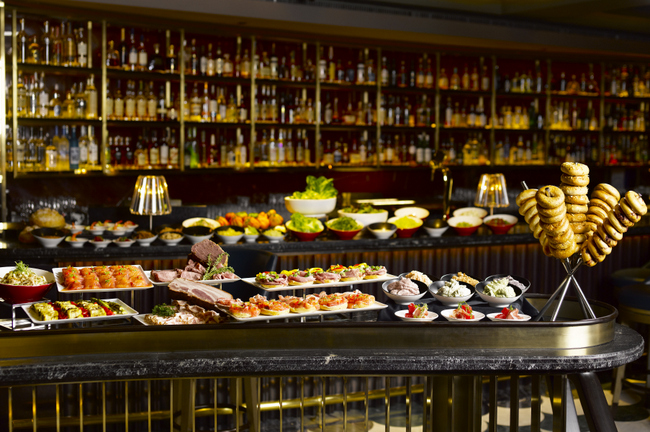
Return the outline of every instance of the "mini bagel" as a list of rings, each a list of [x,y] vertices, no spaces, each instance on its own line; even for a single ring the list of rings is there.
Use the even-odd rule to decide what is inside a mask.
[[[586,234],[574,234],[574,238],[577,244],[579,244],[579,245],[585,242],[588,237]]]
[[[554,256],[559,259],[565,259],[571,256],[576,252],[578,251],[578,248],[574,241],[571,247],[564,249],[554,250],[553,255]]]
[[[586,214],[588,211],[588,206],[586,205],[572,204],[565,204],[567,213],[578,214]]]
[[[586,205],[589,204],[589,198],[585,195],[566,195],[565,193],[565,203],[568,204]]]
[[[572,176],[564,174],[562,174],[561,177],[561,182],[573,186],[587,186],[589,183],[589,178],[587,175],[577,176]]]
[[[561,172],[570,176],[585,176],[589,174],[589,166],[579,163],[569,162],[564,162],[561,166]]]
[[[626,197],[618,203],[623,212],[632,222],[637,223],[641,220],[641,216],[633,210],[629,204],[628,203],[627,197]]]
[[[583,247],[581,251],[581,256],[584,264],[590,267],[594,267],[597,263],[592,257],[587,248]]]
[[[554,257],[554,251],[548,243],[547,241],[546,243],[542,245],[543,251],[544,254],[549,257]]]
[[[607,211],[600,207],[595,206],[591,206],[593,207],[590,207],[588,212],[587,215],[591,214],[595,215],[604,220],[605,219],[607,215]]]
[[[601,262],[605,259],[606,255],[597,248],[593,241],[593,237],[586,242],[586,244],[588,249],[591,255],[597,262]]]
[[[552,248],[557,251],[560,250],[568,249],[569,248],[573,248],[575,244],[575,242],[573,238],[571,238],[571,239],[561,243],[551,243],[551,248]]]
[[[523,191],[516,197],[516,201],[515,201],[518,206],[521,206],[523,202],[524,202],[535,197],[537,190],[538,189],[528,189]]]
[[[532,227],[533,224],[539,224],[540,219],[539,218],[539,214],[536,212],[534,212],[529,219],[524,218],[528,224]]]
[[[561,189],[553,185],[549,185],[544,187],[537,191],[536,198],[537,204],[545,208],[552,208],[557,207],[563,204],[565,196]]]
[[[560,206],[552,208],[546,208],[539,206],[538,206],[537,210],[540,217],[555,217],[553,216],[561,215],[566,213],[566,207],[564,206]]]
[[[621,206],[619,202],[613,211],[617,220],[624,226],[628,228],[632,227],[635,223],[627,217],[623,211]]]
[[[585,223],[588,227],[590,232],[593,231],[595,231],[597,228],[597,224],[591,221],[586,221]]]
[[[614,212],[615,211],[612,211],[607,214],[607,219],[614,229],[620,233],[623,234],[627,232],[627,228],[619,221]]]
[[[537,224],[532,227],[533,233],[535,238],[539,239],[543,231],[542,227],[538,224]]]
[[[599,238],[606,243],[609,247],[613,247],[617,245],[617,241],[609,235],[608,235],[603,226],[602,226],[597,229],[596,233]]]
[[[542,224],[551,225],[560,222],[564,219],[566,219],[566,215],[567,214],[563,213],[558,214],[558,215],[550,217],[545,217],[540,215],[540,223]]]
[[[575,234],[581,234],[585,233],[589,231],[589,227],[583,222],[579,222],[575,223],[570,223],[570,226],[572,230]]]
[[[617,231],[612,225],[608,218],[599,228],[602,227],[603,231],[610,237],[617,241],[623,240],[622,239],[624,234],[618,231]]]
[[[573,222],[573,223],[578,222],[582,222],[586,221],[586,214],[582,213],[567,213],[567,218],[570,223]]]
[[[612,248],[605,243],[600,237],[599,235],[594,235],[591,240],[600,251],[606,255],[607,255],[611,254],[612,250]]]
[[[616,188],[609,184],[605,183],[600,183],[594,187],[594,191],[601,190],[615,197],[617,201],[620,200],[621,197],[619,192]]]
[[[604,218],[602,218],[596,215],[592,214],[587,214],[586,217],[588,222],[592,222],[597,225],[599,225],[603,223]]]
[[[600,199],[596,198],[592,198],[589,202],[589,208],[593,207],[597,207],[601,208],[606,212],[612,209],[612,206],[611,206],[606,202]]]
[[[571,229],[567,229],[567,230],[561,233],[557,236],[547,236],[548,241],[554,246],[572,240],[574,237],[574,235]]]
[[[583,186],[575,186],[567,184],[562,184],[561,183],[560,188],[566,195],[578,196],[576,195],[587,195],[588,191],[588,188]]]
[[[548,237],[553,237],[558,236],[562,234],[569,229],[570,229],[568,220],[565,218],[558,222],[551,224],[545,224],[541,221],[540,224],[546,233]]]
[[[531,206],[528,211],[524,214],[524,218],[525,220],[529,220],[533,218],[534,216],[538,214],[537,207],[535,206]]]
[[[532,207],[536,206],[537,202],[533,199],[529,199],[521,204],[519,208],[519,212],[522,216],[525,215],[528,210]]]
[[[634,191],[630,191],[626,192],[625,197],[630,207],[637,213],[642,216],[647,213],[647,206],[643,200],[640,194]]]
[[[602,190],[595,190],[592,194],[592,199],[597,198],[595,199],[600,199],[605,202],[612,208],[615,206],[619,199],[618,199],[613,195],[606,192]]]

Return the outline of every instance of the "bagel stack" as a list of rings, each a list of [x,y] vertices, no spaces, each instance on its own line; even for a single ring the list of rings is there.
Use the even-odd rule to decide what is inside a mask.
[[[601,224],[597,226],[596,231],[590,235],[581,250],[581,254],[584,264],[591,267],[604,260],[607,255],[611,253],[612,249],[622,238],[624,233],[647,213],[647,207],[642,198],[639,194],[633,191],[628,191],[622,199],[611,209],[607,212],[606,217]]]
[[[591,233],[595,233],[600,225],[601,226],[607,218],[607,214],[616,206],[621,197],[617,189],[610,185],[605,183],[600,183],[593,189],[589,203],[589,207],[587,215],[587,219],[586,223]]]
[[[534,235],[534,237],[539,239],[542,233],[542,229],[539,224],[540,220],[537,208],[537,202],[535,198],[538,189],[527,189],[519,194],[516,199],[516,203],[519,208],[519,212],[525,219]]]
[[[590,227],[586,224],[589,200],[588,196],[589,172],[589,167],[581,163],[565,162],[560,166],[562,171],[560,188],[565,196],[565,201],[567,217],[571,228],[574,233],[575,242],[579,245],[583,244],[587,238],[587,234]]]
[[[575,240],[575,236],[568,219],[565,201],[565,196],[562,190],[556,186],[549,185],[541,188],[537,191],[535,198],[537,202],[536,205],[540,220],[539,224],[544,232],[540,236],[540,238],[545,254],[555,257],[559,259],[564,259],[569,257],[579,250]]]

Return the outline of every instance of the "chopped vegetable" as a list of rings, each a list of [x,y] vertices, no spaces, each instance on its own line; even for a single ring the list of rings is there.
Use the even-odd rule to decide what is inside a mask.
[[[155,305],[152,311],[152,314],[155,315],[163,317],[169,317],[174,316],[176,312],[175,312],[174,308],[163,303],[164,304],[159,305]]]
[[[295,191],[290,198],[295,199],[324,199],[335,198],[339,192],[333,187],[333,179],[328,179],[323,176],[317,178],[311,175],[306,177],[307,186],[304,192]]]
[[[374,213],[380,213],[385,212],[385,210],[377,209],[373,207],[369,204],[363,204],[358,207],[350,206],[351,207],[346,207],[341,210],[344,213],[357,213],[361,214]]]
[[[328,227],[335,230],[344,231],[350,231],[359,230],[364,227],[354,219],[346,216],[342,216],[328,223]]]
[[[428,315],[428,308],[427,304],[423,304],[419,305],[412,303],[408,304],[408,312],[404,315],[408,318],[426,318]]]
[[[291,228],[296,231],[300,232],[313,233],[323,231],[324,229],[322,222],[316,218],[310,217],[306,217],[299,213],[293,213],[291,217]]]
[[[278,230],[276,229],[271,229],[264,231],[263,234],[268,237],[282,237],[284,234]]]
[[[415,228],[421,225],[421,223],[419,223],[415,220],[407,216],[404,216],[392,222],[400,229],[406,229]]]
[[[245,235],[259,235],[259,231],[254,227],[252,226],[248,226],[246,227],[245,228]]]

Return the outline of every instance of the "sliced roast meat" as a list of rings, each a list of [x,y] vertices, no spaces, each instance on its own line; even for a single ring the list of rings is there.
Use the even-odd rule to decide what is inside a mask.
[[[317,282],[321,283],[334,282],[338,282],[340,279],[342,277],[338,274],[330,272],[322,272],[320,273],[315,273],[314,276]]]
[[[305,271],[301,271],[293,275],[289,276],[289,281],[292,282],[296,282],[302,284],[310,283],[315,281],[315,279],[313,276],[309,276],[307,272]]]
[[[232,295],[225,291],[211,286],[188,280],[182,279],[176,279],[168,285],[170,297],[174,299],[184,300],[192,304],[198,305],[207,309],[216,310],[217,301],[225,299],[232,299]]]
[[[365,275],[370,276],[382,276],[387,274],[387,270],[384,268],[377,270],[371,270],[368,268],[365,273]]]
[[[227,254],[222,256],[224,252],[220,246],[208,239],[206,239],[192,246],[190,256],[189,254],[189,259],[196,261],[207,267],[209,260],[215,260],[219,259],[219,263],[215,266],[219,268],[227,266],[228,258]]]
[[[357,268],[351,268],[341,272],[341,278],[347,278],[345,279],[351,278],[355,278],[355,279],[364,277],[364,274]]]
[[[151,270],[151,277],[154,281],[159,282],[170,282],[178,277],[176,270]]]
[[[202,279],[202,276],[198,273],[191,271],[183,271],[179,277],[183,279],[197,281]]]
[[[222,272],[224,273],[214,274],[212,277],[213,280],[236,279],[237,277],[234,273],[230,272]]]

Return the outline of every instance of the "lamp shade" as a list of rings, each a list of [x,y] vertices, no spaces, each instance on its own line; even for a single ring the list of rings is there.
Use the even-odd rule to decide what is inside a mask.
[[[132,214],[153,216],[160,215],[170,214],[172,210],[168,191],[168,187],[164,176],[139,176],[135,186],[131,203],[130,210]]]
[[[509,205],[505,178],[503,174],[482,174],[478,186],[474,204],[480,207],[508,207]]]

